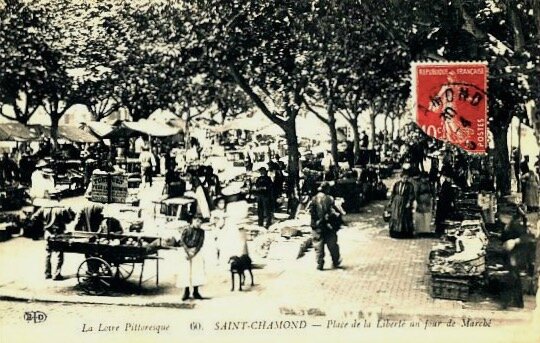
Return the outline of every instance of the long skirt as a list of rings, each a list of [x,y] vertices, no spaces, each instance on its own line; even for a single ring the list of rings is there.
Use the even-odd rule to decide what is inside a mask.
[[[431,225],[432,213],[430,212],[421,213],[419,212],[415,212],[414,214],[415,230],[417,233],[430,233],[432,232]]]
[[[237,256],[248,255],[248,251],[246,239],[245,234],[238,229],[234,224],[230,224],[223,228],[220,232],[218,239],[218,248],[220,252],[220,256],[219,260],[221,264],[227,264],[229,259],[233,256]]]
[[[406,208],[401,196],[397,195],[393,200],[390,209],[391,213],[391,217],[389,222],[390,236],[394,238],[405,238],[412,237],[414,229],[413,220],[412,210],[410,208]]]
[[[180,250],[179,263],[179,271],[177,275],[176,287],[180,288],[191,287],[203,286],[206,280],[205,263],[204,253],[202,250],[190,260],[187,261],[185,251]]]
[[[539,205],[539,197],[538,184],[535,182],[528,182],[523,184],[522,191],[522,200],[528,208],[536,209]]]

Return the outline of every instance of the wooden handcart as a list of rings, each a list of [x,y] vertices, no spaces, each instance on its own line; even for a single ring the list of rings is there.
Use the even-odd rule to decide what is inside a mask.
[[[118,281],[126,280],[133,274],[136,264],[140,264],[140,273],[138,282],[139,290],[142,289],[144,267],[147,260],[154,260],[156,264],[156,286],[159,285],[159,257],[158,252],[161,247],[161,238],[135,235],[90,233],[86,232],[75,232],[56,236],[48,241],[51,250],[67,253],[73,253],[84,254],[86,258],[79,266],[77,272],[78,284],[85,293],[92,295],[102,295],[108,293]]]

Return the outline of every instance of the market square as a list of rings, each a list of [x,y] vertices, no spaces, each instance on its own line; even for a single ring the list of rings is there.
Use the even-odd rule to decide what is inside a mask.
[[[11,328],[9,333],[21,336],[65,325],[69,333],[147,339],[147,334],[174,337],[188,331],[198,338],[214,333],[283,332],[328,333],[370,331],[377,339],[401,331],[476,333],[525,333],[539,322],[540,192],[539,50],[540,8],[538,1],[440,1],[330,1],[112,0],[75,2],[68,0],[0,0],[0,271],[0,328]],[[35,329],[15,331],[31,323]]]

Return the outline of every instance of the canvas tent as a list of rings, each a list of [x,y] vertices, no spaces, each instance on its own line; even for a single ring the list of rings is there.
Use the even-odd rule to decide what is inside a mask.
[[[90,122],[85,124],[94,134],[103,139],[110,139],[136,136],[142,134],[157,137],[166,137],[176,135],[182,131],[181,127],[169,125],[152,120],[142,119],[136,122],[123,121],[115,125],[113,125],[101,122]]]
[[[0,141],[16,141],[20,142],[36,140],[40,139],[40,132],[33,128],[17,122],[11,122],[9,123],[4,123],[0,124]]]

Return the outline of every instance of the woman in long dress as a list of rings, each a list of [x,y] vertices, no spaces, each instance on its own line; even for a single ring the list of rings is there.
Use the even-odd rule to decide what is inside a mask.
[[[202,185],[198,177],[192,177],[192,189],[194,193],[194,196],[197,202],[197,206],[196,213],[201,216],[203,220],[210,220],[210,202],[209,197],[206,191]]]
[[[403,170],[401,180],[394,184],[390,201],[390,212],[391,216],[389,221],[390,237],[395,238],[409,238],[413,236],[414,229],[413,218],[413,205],[415,198],[414,186],[409,180],[408,171]]]
[[[205,231],[201,229],[202,219],[198,215],[193,218],[191,225],[182,232],[181,237],[178,243],[180,255],[179,258],[179,272],[177,276],[176,286],[179,288],[184,288],[184,293],[182,300],[187,300],[190,296],[190,288],[194,289],[192,294],[194,299],[203,299],[199,292],[199,287],[204,285],[206,279],[205,270],[205,260],[204,255],[201,251],[205,240]]]
[[[226,211],[226,202],[224,198],[218,198],[216,201],[216,207],[211,213],[210,223],[212,227],[211,236],[212,236],[210,240],[212,247],[210,250],[212,255],[211,257],[219,264],[221,261],[221,253],[223,242],[222,235],[223,237],[223,230],[226,224],[228,215]]]
[[[220,264],[226,264],[231,256],[237,256],[248,255],[247,241],[243,230],[241,230],[241,223],[245,218],[242,212],[244,212],[239,203],[234,203],[238,207],[231,211],[225,210],[225,216],[222,228],[220,229],[218,241],[220,259]],[[226,206],[225,200],[221,205],[218,202],[218,206]]]
[[[521,178],[522,186],[522,201],[526,206],[528,212],[537,211],[539,206],[539,185],[538,176],[532,171],[527,167],[523,169],[523,174]]]
[[[423,171],[420,176],[416,191],[416,200],[417,204],[415,214],[414,212],[415,231],[420,234],[425,233],[431,233],[431,226],[433,203],[433,187],[429,179],[429,175]]]

